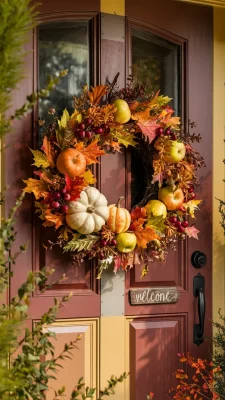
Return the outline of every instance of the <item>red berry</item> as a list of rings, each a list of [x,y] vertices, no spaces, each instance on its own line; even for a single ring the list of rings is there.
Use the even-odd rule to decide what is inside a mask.
[[[188,189],[188,193],[193,193],[194,189],[195,188],[191,187]]]
[[[175,134],[173,133],[171,134],[171,138],[173,141],[177,140],[177,138]]]
[[[194,192],[189,195],[189,200],[192,200],[196,198],[196,194]]]
[[[103,128],[101,127],[97,127],[95,130],[96,134],[102,134],[103,132]]]
[[[162,128],[158,128],[157,130],[157,134],[160,135],[162,135],[164,133],[164,129]]]
[[[181,221],[177,220],[175,224],[176,228],[177,227],[181,226]]]
[[[173,224],[175,224],[177,221],[177,217],[175,216],[173,216],[169,218],[169,221]]]
[[[62,194],[66,194],[67,193],[67,189],[64,187],[61,191]]]
[[[188,223],[187,221],[183,221],[182,223],[182,227],[186,228],[189,224]]]
[[[178,232],[180,233],[184,233],[185,232],[185,228],[183,226],[179,226],[177,229]]]
[[[54,199],[60,199],[61,198],[61,194],[59,192],[55,192],[54,195]]]
[[[107,246],[107,240],[101,240],[100,242],[100,246],[103,247]]]
[[[84,130],[80,130],[78,133],[78,135],[82,140],[85,136],[86,132]]]
[[[170,128],[167,128],[165,131],[165,135],[169,135],[168,136],[172,133]]]
[[[84,130],[85,128],[85,124],[83,123],[79,123],[78,126],[79,130]]]
[[[90,118],[85,118],[84,121],[85,124],[89,126],[90,124],[91,126],[92,120],[91,118]]]
[[[92,137],[93,133],[90,131],[86,131],[85,133],[85,137],[89,139]]]
[[[104,131],[105,135],[106,134],[110,133],[110,127],[106,124],[102,124],[101,126]]]
[[[51,207],[55,209],[58,209],[60,207],[60,203],[56,201],[54,201],[51,203]]]
[[[114,238],[112,241],[111,239],[110,245],[112,246],[116,246],[117,242]]]
[[[103,260],[105,257],[103,253],[99,253],[98,257],[99,257],[100,260]]]
[[[68,206],[66,205],[62,205],[61,207],[61,211],[62,213],[66,213],[68,210]]]
[[[64,194],[64,200],[69,201],[71,197],[69,193],[65,193],[67,194]]]

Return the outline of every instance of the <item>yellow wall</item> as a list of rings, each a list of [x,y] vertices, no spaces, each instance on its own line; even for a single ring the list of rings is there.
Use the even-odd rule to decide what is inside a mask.
[[[214,8],[214,99],[213,104],[214,108],[213,115],[213,318],[217,318],[217,310],[221,307],[223,314],[225,311],[225,250],[224,246],[225,242],[222,229],[219,223],[220,219],[220,215],[218,211],[218,202],[214,197],[224,199],[225,190],[225,186],[222,182],[225,176],[225,169],[222,161],[225,157],[225,146],[223,142],[225,138],[225,53],[225,9]]]

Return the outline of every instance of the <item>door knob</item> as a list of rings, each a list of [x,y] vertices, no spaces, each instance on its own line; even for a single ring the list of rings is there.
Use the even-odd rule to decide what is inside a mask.
[[[194,297],[198,297],[198,313],[199,323],[197,324],[195,323],[193,327],[193,342],[199,346],[200,344],[204,342],[204,332],[205,312],[206,307],[205,300],[205,296],[204,292],[205,286],[205,278],[199,273],[198,275],[194,277],[193,286],[193,291]]]
[[[205,266],[207,262],[207,258],[205,254],[203,252],[199,251],[196,251],[192,254],[191,259],[192,265],[196,268],[201,268]]]

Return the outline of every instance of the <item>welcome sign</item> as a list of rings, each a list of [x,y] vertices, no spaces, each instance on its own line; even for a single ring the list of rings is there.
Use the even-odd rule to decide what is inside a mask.
[[[178,293],[176,288],[174,287],[165,287],[161,288],[157,287],[158,288],[146,288],[132,289],[129,291],[130,295],[130,301],[131,305],[155,304],[157,304],[175,303],[178,301],[179,297],[179,293]]]

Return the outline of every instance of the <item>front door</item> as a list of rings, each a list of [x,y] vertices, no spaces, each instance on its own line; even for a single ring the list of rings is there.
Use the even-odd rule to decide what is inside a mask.
[[[207,357],[210,339],[198,347],[193,341],[193,324],[198,321],[197,300],[193,295],[193,280],[199,271],[205,278],[206,309],[205,336],[211,338],[210,322],[212,301],[211,292],[211,168],[212,146],[212,12],[211,8],[164,0],[154,0],[148,3],[144,0],[126,2],[126,17],[101,13],[98,0],[80,2],[43,0],[40,10],[39,25],[28,46],[33,53],[28,54],[26,63],[27,75],[16,98],[16,105],[23,103],[25,96],[38,86],[44,86],[47,75],[68,68],[69,73],[48,99],[39,104],[39,111],[27,117],[16,125],[16,132],[6,156],[7,164],[6,181],[10,186],[7,204],[12,204],[16,196],[16,187],[21,188],[21,180],[30,176],[31,159],[28,147],[38,146],[39,136],[36,117],[47,118],[46,111],[50,106],[60,109],[72,107],[72,95],[78,95],[80,89],[86,82],[90,85],[111,81],[119,71],[119,86],[124,86],[128,75],[132,72],[135,83],[147,81],[153,91],[161,90],[163,94],[173,98],[173,107],[186,123],[189,119],[197,123],[197,132],[202,132],[203,142],[197,145],[208,165],[201,173],[197,196],[205,201],[198,215],[199,241],[192,239],[179,245],[177,252],[170,253],[166,264],[152,264],[148,266],[149,272],[144,278],[140,278],[141,272],[138,264],[126,273],[122,272],[115,276],[110,272],[104,273],[99,284],[93,264],[86,262],[82,268],[74,266],[59,250],[46,251],[43,246],[47,229],[41,228],[34,214],[30,197],[26,197],[18,222],[19,244],[29,241],[29,250],[21,258],[16,268],[10,291],[12,297],[30,269],[38,270],[47,265],[56,269],[54,280],[65,273],[68,278],[43,294],[34,293],[30,314],[30,324],[39,318],[52,303],[54,298],[72,292],[72,299],[60,313],[52,328],[57,334],[57,352],[68,341],[81,332],[83,338],[74,359],[64,364],[64,370],[58,377],[57,387],[65,383],[68,394],[80,376],[84,376],[86,384],[99,388],[104,386],[109,375],[130,371],[130,378],[118,388],[115,399],[144,400],[149,392],[155,392],[156,399],[163,400],[174,381],[173,373],[179,366],[178,353],[188,351],[195,355]],[[103,157],[98,175],[98,187],[112,204],[121,196],[125,196],[127,209],[137,202],[143,189],[141,162],[131,151]],[[179,295],[178,302],[171,304],[131,305],[130,292],[138,288],[163,288],[176,288]],[[195,269],[191,262],[193,251],[200,251],[207,256],[207,264],[199,270]],[[49,392],[46,399],[53,399],[53,393]]]

